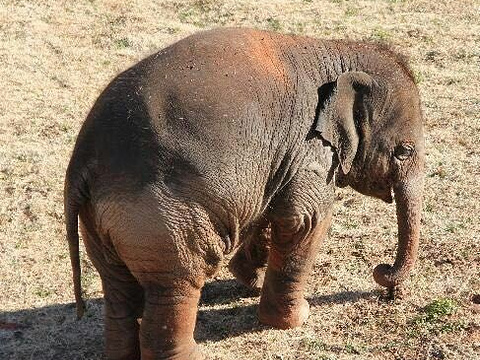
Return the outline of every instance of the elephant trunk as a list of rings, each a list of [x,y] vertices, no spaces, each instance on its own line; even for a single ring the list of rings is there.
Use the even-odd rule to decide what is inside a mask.
[[[374,278],[377,283],[388,288],[392,289],[399,285],[407,276],[414,265],[417,255],[419,240],[422,203],[423,183],[423,176],[420,176],[401,183],[394,187],[398,228],[398,249],[396,259],[394,265],[382,264],[378,265],[374,270]]]

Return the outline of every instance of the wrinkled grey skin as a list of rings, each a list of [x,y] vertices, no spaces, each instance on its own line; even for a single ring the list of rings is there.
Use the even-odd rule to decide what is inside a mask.
[[[65,211],[79,317],[83,312],[78,251],[78,216],[87,251],[102,278],[106,309],[106,355],[113,359],[200,359],[193,337],[199,295],[205,279],[215,273],[224,255],[238,249],[229,266],[239,281],[253,289],[262,289],[258,316],[263,323],[282,328],[299,327],[308,315],[308,305],[303,296],[304,287],[319,245],[329,228],[335,186],[349,186],[364,194],[392,203],[392,193],[396,201],[399,238],[398,252],[394,265],[379,265],[374,272],[375,281],[392,289],[406,278],[415,261],[418,244],[424,168],[424,144],[419,96],[411,73],[398,55],[377,45],[339,41],[326,41],[246,29],[220,29],[193,35],[151,56],[115,78],[100,96],[82,127],[68,168],[65,186]],[[136,320],[139,316],[143,318],[140,327]]]

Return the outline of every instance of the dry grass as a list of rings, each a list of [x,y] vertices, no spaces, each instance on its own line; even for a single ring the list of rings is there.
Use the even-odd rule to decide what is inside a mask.
[[[384,40],[402,48],[411,58],[424,101],[428,166],[421,250],[417,267],[406,285],[408,290],[401,301],[387,302],[371,276],[372,268],[380,262],[393,260],[396,242],[396,225],[393,207],[348,191],[339,191],[334,224],[315,266],[308,288],[312,311],[306,326],[290,331],[272,330],[259,325],[255,315],[257,299],[248,297],[225,270],[206,288],[195,335],[210,359],[424,359],[480,359],[480,305],[476,305],[473,296],[480,293],[480,83],[478,78],[480,61],[480,3],[476,0],[449,1],[443,0],[372,0],[290,1],[212,0],[168,1],[137,0],[132,2],[89,0],[70,1],[24,0],[0,0],[0,359],[102,359],[102,296],[99,278],[86,258],[83,262],[85,294],[89,301],[87,316],[79,322],[75,322],[70,269],[63,228],[62,191],[65,168],[81,123],[99,92],[115,74],[150,53],[201,28],[231,25],[258,27],[322,37]]]

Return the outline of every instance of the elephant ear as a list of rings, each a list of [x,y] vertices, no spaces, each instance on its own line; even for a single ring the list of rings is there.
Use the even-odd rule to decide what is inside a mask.
[[[326,100],[321,94],[321,88],[319,91],[320,97],[320,101],[325,100],[319,108],[315,130],[320,132],[321,137],[335,148],[343,173],[347,174],[350,170],[358,148],[359,138],[354,117],[354,106],[356,101],[363,101],[363,95],[370,93],[375,82],[371,76],[363,72],[346,72],[339,76],[335,83],[331,84],[332,89],[329,96]]]

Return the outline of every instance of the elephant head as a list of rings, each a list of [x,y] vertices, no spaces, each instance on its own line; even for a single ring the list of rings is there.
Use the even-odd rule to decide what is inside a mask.
[[[364,72],[346,72],[339,76],[337,80],[319,91],[325,100],[319,108],[316,128],[322,138],[334,148],[339,164],[336,174],[335,183],[341,187],[348,185],[363,194],[376,197],[388,202],[393,202],[392,192],[396,203],[398,230],[398,252],[393,266],[385,264],[378,265],[374,271],[374,279],[381,285],[392,289],[405,279],[414,264],[417,255],[422,202],[425,151],[424,146],[422,118],[418,91],[412,78],[407,71],[400,71],[396,74],[383,76],[371,76]]]

